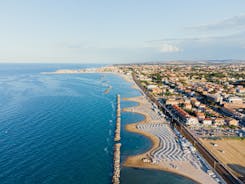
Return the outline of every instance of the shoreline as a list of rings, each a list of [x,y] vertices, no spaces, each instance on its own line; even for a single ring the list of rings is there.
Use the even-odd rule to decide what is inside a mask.
[[[153,150],[158,148],[160,143],[160,139],[156,136],[152,134],[142,130],[139,130],[136,126],[140,124],[149,124],[149,120],[151,124],[155,122],[153,120],[148,113],[140,112],[134,109],[138,107],[142,106],[142,101],[149,103],[146,98],[143,92],[142,91],[134,81],[131,75],[127,75],[117,72],[102,72],[95,71],[91,72],[69,73],[51,73],[54,74],[78,74],[95,73],[114,74],[119,76],[127,82],[131,84],[131,88],[136,89],[141,93],[141,95],[136,97],[126,98],[122,100],[135,102],[139,103],[135,106],[123,108],[123,112],[128,112],[137,113],[144,116],[144,120],[134,123],[130,123],[125,126],[126,131],[139,134],[144,136],[147,138],[151,141],[151,145],[150,149],[143,153],[135,154],[137,155],[128,156],[124,162],[122,164],[123,166],[128,167],[134,168],[149,169],[162,171],[171,173],[182,176],[194,182],[199,183],[205,183],[207,182],[211,184],[216,182],[213,181],[213,180],[205,178],[206,173],[202,172],[196,172],[188,164],[184,163],[181,162],[183,161],[173,161],[159,164],[149,163],[143,162],[142,159],[149,158],[149,153]],[[183,168],[180,167],[182,170],[171,168],[166,165],[170,163],[179,164],[183,164]],[[188,172],[183,172],[187,169],[186,168],[191,170]],[[198,177],[192,177],[196,175],[198,175]]]
[[[122,111],[125,112],[133,113],[138,114],[143,116],[144,118],[143,120],[135,123],[132,123],[125,125],[125,129],[129,132],[136,133],[144,136],[150,140],[151,142],[151,147],[144,153],[140,153],[133,156],[141,155],[145,155],[145,153],[147,153],[151,151],[157,147],[158,147],[159,143],[160,143],[159,139],[155,136],[151,134],[140,130],[135,127],[139,124],[147,123],[147,119],[148,119],[147,115],[139,112],[134,112],[130,111],[131,106],[126,108],[123,108]],[[135,107],[140,106],[140,102],[132,99],[136,97],[131,97],[133,98],[123,98],[124,101],[129,101],[138,103]],[[131,157],[130,155],[129,157]]]
[[[136,108],[144,105],[142,101],[148,101],[147,100],[144,94],[140,88],[136,85],[132,78],[127,77],[129,76],[123,75],[121,73],[120,77],[121,76],[125,79],[126,77],[128,82],[132,83],[131,87],[140,91],[141,95],[137,97],[125,98],[122,99],[126,101],[136,102],[138,104],[135,106],[123,108],[123,112],[129,112],[139,114],[144,116],[144,120],[134,123],[130,123],[125,126],[126,131],[139,134],[144,136],[150,140],[151,142],[151,146],[148,150],[143,153],[135,154],[137,155],[128,156],[124,162],[122,164],[123,166],[128,167],[134,168],[149,169],[162,171],[171,173],[182,176],[196,183],[216,183],[211,177],[207,177],[207,174],[203,171],[199,172],[198,170],[196,173],[196,169],[191,168],[189,164],[183,163],[180,162],[182,161],[175,161],[171,162],[179,165],[183,164],[185,166],[181,169],[183,170],[178,170],[171,168],[170,168],[164,164],[158,164],[143,162],[142,160],[150,157],[148,156],[154,149],[155,151],[158,147],[159,149],[160,140],[158,137],[152,134],[142,130],[139,130],[136,126],[140,124],[154,123],[154,121],[150,116],[148,113],[141,112],[134,108]],[[186,168],[191,170],[186,172]],[[138,99],[139,98],[143,98],[142,100]]]
[[[136,155],[128,156],[124,162],[121,164],[125,167],[136,168],[144,169],[157,170],[166,172],[174,174],[179,175],[188,179],[196,183],[202,184],[200,182],[187,175],[184,174],[176,171],[177,170],[167,168],[162,166],[163,165],[159,165],[148,163],[141,162],[143,158],[147,158],[149,156],[147,156],[150,152],[158,147],[160,143],[159,139],[155,136],[151,134],[140,130],[135,127],[139,124],[147,123],[147,115],[139,112],[133,112],[129,110],[132,107],[128,107],[123,109],[123,112],[129,112],[139,114],[144,116],[144,120],[135,123],[127,124],[125,127],[125,129],[129,132],[130,132],[142,135],[149,139],[151,142],[151,147],[146,152],[137,154]],[[133,99],[134,97],[130,98],[124,98],[123,100],[127,101],[136,102],[139,104],[136,106],[139,106],[140,104],[141,103]]]

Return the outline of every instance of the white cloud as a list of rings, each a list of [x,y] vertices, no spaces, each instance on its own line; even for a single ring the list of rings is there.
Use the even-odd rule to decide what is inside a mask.
[[[159,49],[160,49],[160,52],[169,53],[173,52],[177,52],[181,51],[181,49],[173,45],[168,44],[165,44],[161,45]]]

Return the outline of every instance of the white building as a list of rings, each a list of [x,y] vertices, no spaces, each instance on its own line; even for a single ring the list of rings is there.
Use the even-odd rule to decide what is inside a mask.
[[[229,103],[233,103],[236,104],[234,103],[242,104],[243,102],[242,98],[235,96],[231,96],[227,99]]]
[[[187,118],[186,119],[186,123],[185,121],[186,125],[192,126],[190,125],[197,125],[199,122],[197,118],[192,116],[191,116]]]
[[[212,124],[212,120],[210,118],[206,118],[202,121],[203,125],[207,126],[211,126]]]
[[[147,90],[152,90],[158,86],[154,85],[148,85],[147,88]]]

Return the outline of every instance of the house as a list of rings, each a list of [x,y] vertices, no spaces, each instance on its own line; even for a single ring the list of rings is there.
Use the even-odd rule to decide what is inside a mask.
[[[206,107],[206,105],[205,104],[201,104],[200,103],[199,108],[204,110]]]
[[[196,114],[195,112],[196,116],[198,119],[200,121],[205,119],[205,114],[202,112],[196,112]]]
[[[154,88],[153,87],[152,92],[155,94],[162,94],[162,90],[158,87]]]
[[[225,122],[224,118],[216,118],[214,121],[214,125],[217,126],[221,126],[225,124]]]
[[[174,99],[167,99],[166,101],[166,105],[178,105],[179,103],[179,101]]]
[[[197,125],[199,122],[197,118],[188,114],[188,113],[178,106],[176,105],[171,106],[173,107],[173,111],[175,112],[173,112],[178,118],[179,116],[179,120],[185,124],[188,125]]]
[[[207,94],[206,96],[209,101],[216,102],[216,103],[219,102],[223,101],[222,96],[220,94],[216,93],[217,94]]]
[[[148,85],[147,88],[147,90],[151,91],[155,88],[157,88],[157,86],[155,85]]]
[[[212,125],[212,121],[211,118],[205,118],[205,120],[204,118],[202,122],[204,126],[211,126]]]
[[[185,109],[191,110],[192,109],[192,105],[189,103],[185,103],[184,106]]]
[[[192,105],[198,107],[200,104],[201,103],[197,100],[193,101],[192,100]]]
[[[199,122],[197,118],[193,116],[189,116],[191,117],[187,118],[185,124],[190,126],[199,124]]]

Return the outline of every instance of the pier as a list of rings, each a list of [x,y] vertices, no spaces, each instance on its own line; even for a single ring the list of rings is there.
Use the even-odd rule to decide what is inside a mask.
[[[114,169],[113,173],[112,182],[114,184],[119,184],[120,182],[120,151],[121,143],[119,142],[121,138],[120,136],[121,128],[121,113],[120,100],[120,96],[118,93],[117,98],[117,102],[116,119],[116,126],[114,139],[115,143],[114,148],[114,163],[113,165]]]
[[[120,151],[121,143],[116,143],[114,146],[114,171],[112,181],[113,184],[119,184],[120,182]]]
[[[118,93],[117,98],[117,110],[116,114],[117,112],[116,121],[116,127],[114,141],[120,141],[121,124],[121,115],[120,100],[120,96]]]

